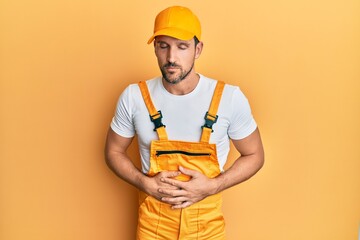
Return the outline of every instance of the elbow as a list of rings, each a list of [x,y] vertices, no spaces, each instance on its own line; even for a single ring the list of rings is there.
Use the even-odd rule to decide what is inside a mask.
[[[258,157],[259,161],[258,159],[259,165],[259,169],[260,169],[264,166],[265,162],[265,153],[263,148],[261,148],[261,150],[259,152],[259,159]]]
[[[108,146],[105,146],[104,153],[104,160],[106,164],[110,169],[112,165],[112,163],[111,159],[108,148],[106,147]]]
[[[105,155],[105,163],[109,169],[110,168],[112,171],[114,168],[114,164],[110,157],[107,157],[107,155]]]

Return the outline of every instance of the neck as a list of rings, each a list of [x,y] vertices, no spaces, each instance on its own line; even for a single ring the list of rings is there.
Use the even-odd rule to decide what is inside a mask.
[[[166,81],[163,79],[162,78],[163,85],[168,92],[175,95],[185,95],[193,91],[196,87],[199,81],[200,77],[195,71],[192,71],[187,77],[178,83],[176,84],[171,84]]]

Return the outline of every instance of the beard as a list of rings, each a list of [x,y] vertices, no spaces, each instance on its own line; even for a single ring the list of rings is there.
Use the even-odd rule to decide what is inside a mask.
[[[185,70],[180,66],[174,63],[168,63],[166,64],[160,68],[162,75],[163,79],[167,82],[171,84],[177,84],[183,80],[189,75],[192,70],[194,66],[194,62],[191,67],[188,71]],[[172,73],[167,73],[166,68],[168,67],[174,67],[179,68],[177,69],[181,71],[180,72],[176,77],[175,73],[171,74]]]

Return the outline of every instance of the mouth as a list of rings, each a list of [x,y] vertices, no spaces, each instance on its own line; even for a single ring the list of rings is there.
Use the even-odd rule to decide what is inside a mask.
[[[166,70],[171,70],[169,71],[173,70],[180,69],[177,67],[165,67]]]
[[[180,68],[180,66],[174,63],[168,63],[164,65],[164,68],[169,69],[176,69]]]
[[[165,66],[164,68],[166,72],[170,74],[174,74],[176,72],[180,69],[179,67],[169,66]]]

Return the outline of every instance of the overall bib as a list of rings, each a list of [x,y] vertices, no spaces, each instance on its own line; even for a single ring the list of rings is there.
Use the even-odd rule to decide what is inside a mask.
[[[221,209],[222,203],[222,198],[220,193],[208,197],[184,209],[171,209],[171,205],[162,202],[140,191],[139,202],[139,214],[137,232],[137,240],[225,240],[225,224]],[[150,169],[147,175],[153,176],[162,171],[178,171],[179,166],[198,171],[210,178],[214,178],[220,174],[220,170],[217,158],[216,144],[210,144],[209,142],[213,124],[217,121],[217,112],[222,93],[224,87],[224,83],[219,81],[215,89],[209,109],[205,116],[205,123],[203,127],[200,142],[192,142],[169,140],[164,126],[161,121],[162,117],[161,111],[157,111],[152,102],[147,86],[145,82],[140,82],[139,85],[144,101],[150,114],[150,119],[154,123],[159,139],[151,141],[150,154]],[[189,181],[191,177],[181,174],[175,178],[182,181]]]

